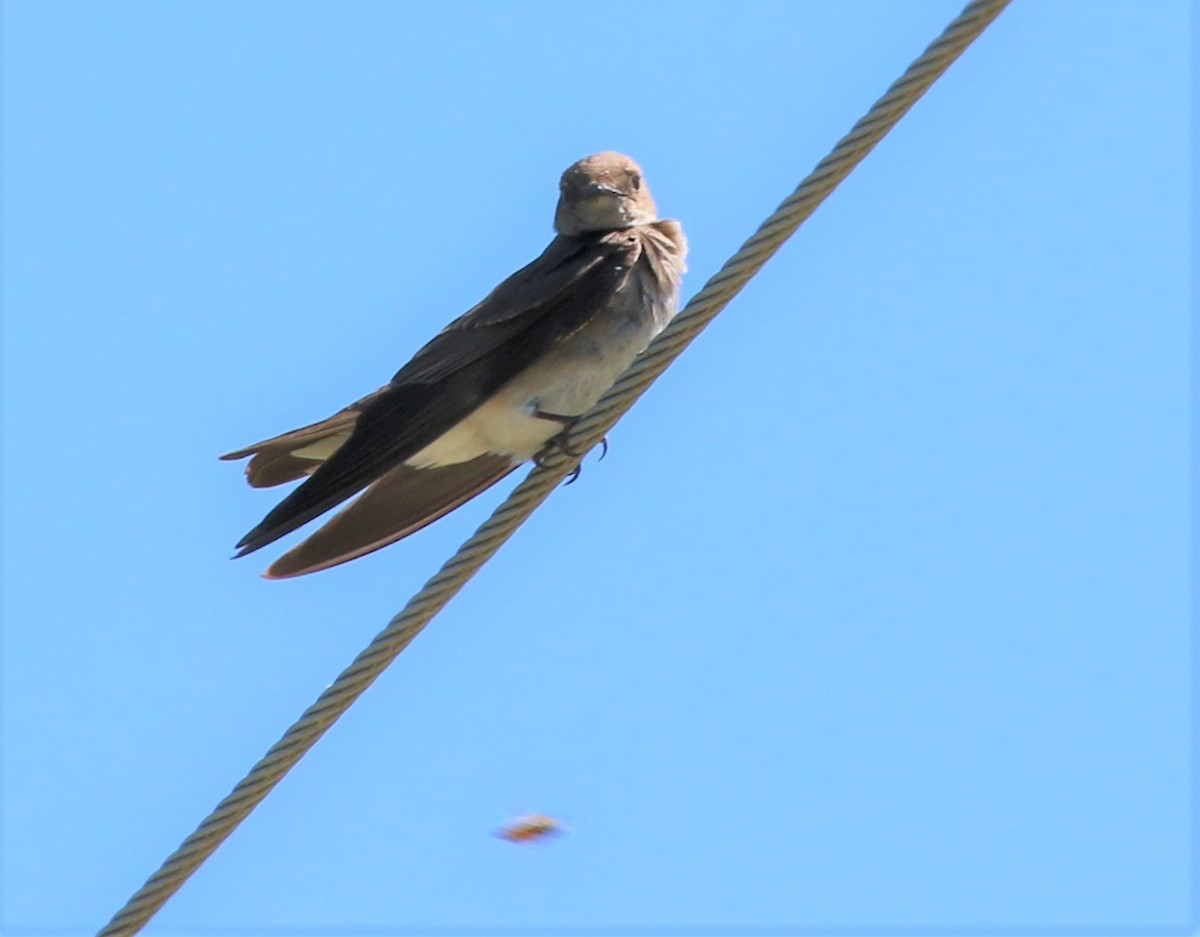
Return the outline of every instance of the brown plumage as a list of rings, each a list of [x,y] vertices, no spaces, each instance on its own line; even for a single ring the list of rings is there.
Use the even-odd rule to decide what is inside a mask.
[[[268,578],[281,578],[324,569],[379,548],[425,526],[499,480],[543,448],[568,422],[588,410],[675,312],[687,243],[677,222],[657,220],[655,206],[636,163],[621,154],[603,153],[577,162],[563,174],[555,220],[558,235],[539,258],[500,284],[491,294],[425,345],[390,383],[325,420],[227,454],[224,459],[252,458],[245,469],[251,486],[266,487],[309,476],[239,542],[240,556],[266,546],[365,488],[364,494],[267,571]]]

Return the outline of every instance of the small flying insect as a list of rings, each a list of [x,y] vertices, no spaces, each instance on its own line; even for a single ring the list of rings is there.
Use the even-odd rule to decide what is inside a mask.
[[[531,813],[515,817],[494,833],[497,837],[513,843],[521,843],[537,841],[565,832],[566,828],[560,821],[542,814]]]

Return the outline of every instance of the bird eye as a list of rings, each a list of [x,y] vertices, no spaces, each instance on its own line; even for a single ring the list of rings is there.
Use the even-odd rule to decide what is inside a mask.
[[[636,191],[640,190],[641,184],[641,178],[639,174],[635,173],[631,175],[631,182],[633,190]]]

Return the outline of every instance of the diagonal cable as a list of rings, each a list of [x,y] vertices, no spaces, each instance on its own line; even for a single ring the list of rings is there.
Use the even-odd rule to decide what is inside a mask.
[[[263,799],[283,777],[548,496],[581,459],[560,450],[533,469],[499,507],[319,697],[98,934],[102,937],[135,934]],[[588,414],[571,429],[564,450],[583,454],[598,442],[669,365],[746,284],[819,205],[1004,8],[1009,0],[974,0],[964,10],[886,92],[689,303]]]

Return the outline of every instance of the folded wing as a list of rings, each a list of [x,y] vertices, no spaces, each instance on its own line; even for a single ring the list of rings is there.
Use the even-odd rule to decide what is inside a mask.
[[[466,462],[417,470],[403,464],[395,467],[369,486],[363,494],[300,544],[283,555],[270,566],[265,575],[269,579],[289,578],[329,568],[379,549],[416,531],[451,511],[513,471],[518,466],[506,457],[487,455]]]

